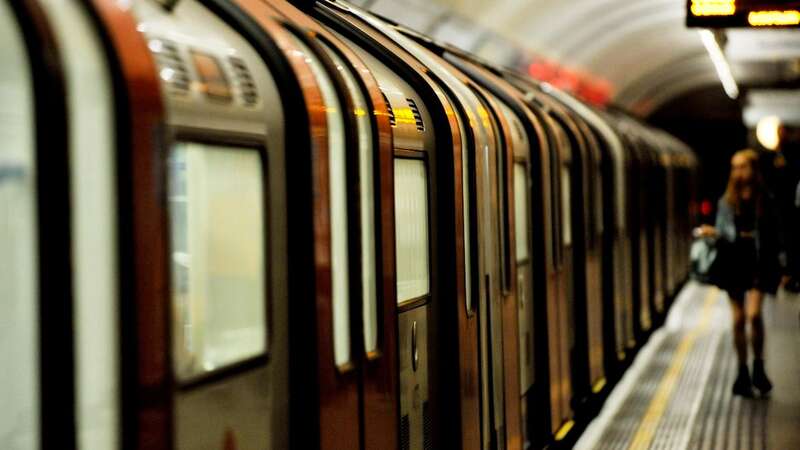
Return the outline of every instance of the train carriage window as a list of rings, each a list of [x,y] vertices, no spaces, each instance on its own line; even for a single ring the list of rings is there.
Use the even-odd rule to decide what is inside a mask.
[[[328,150],[329,190],[331,279],[332,291],[331,295],[334,363],[341,372],[353,368],[350,330],[351,322],[349,311],[350,305],[350,292],[349,277],[350,273],[348,243],[349,223],[348,210],[347,143],[345,139],[345,125],[342,113],[342,107],[335,86],[322,63],[317,57],[310,57],[316,53],[301,39],[292,34],[292,43],[306,55],[305,60],[317,81],[326,107]]]
[[[562,215],[563,221],[562,225],[563,229],[563,243],[568,246],[572,244],[571,210],[571,180],[570,167],[566,165],[562,165],[561,170],[561,182],[562,204]]]
[[[397,280],[397,298],[399,304],[428,295],[430,286],[429,255],[429,234],[427,170],[424,159],[395,158],[394,165],[396,238]]]
[[[598,235],[602,234],[604,231],[603,214],[604,210],[603,189],[603,175],[601,162],[599,160],[594,168],[595,174],[594,179],[595,183],[593,195],[594,195],[594,210],[596,231]]]
[[[521,262],[529,259],[528,213],[528,206],[527,191],[528,187],[525,164],[521,163],[514,163],[514,181],[515,223],[516,255],[517,262]]]
[[[3,406],[0,410],[0,448],[39,448],[38,345],[38,251],[36,201],[35,130],[32,81],[23,36],[9,2],[0,2],[0,102],[0,137],[3,143],[0,149],[0,314],[4,325],[0,327],[0,353],[3,357],[3,369],[0,373],[0,396]]]
[[[369,110],[365,95],[358,86],[356,79],[343,59],[323,40],[316,40],[326,50],[342,76],[350,92],[353,103],[353,115],[355,115],[358,137],[359,218],[361,233],[360,239],[362,307],[364,350],[371,357],[378,354],[378,304],[379,300],[376,273],[375,195],[374,177],[373,140],[370,115],[365,112]],[[343,189],[343,180],[338,180]],[[344,160],[344,154],[339,159]]]
[[[171,151],[168,162],[168,204],[170,216],[172,276],[174,367],[178,379],[188,381],[198,376],[266,353],[267,349],[265,230],[265,183],[260,151],[254,149],[179,142]]]

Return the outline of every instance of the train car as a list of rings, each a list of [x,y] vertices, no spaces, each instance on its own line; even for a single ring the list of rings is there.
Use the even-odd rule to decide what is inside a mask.
[[[93,0],[74,5],[54,0],[0,3],[0,98],[0,132],[10,143],[0,157],[0,197],[6,206],[0,234],[0,283],[13,295],[0,311],[12,318],[1,347],[11,362],[2,390],[11,403],[0,421],[0,448],[146,449],[506,449],[541,448],[565,439],[575,421],[587,419],[663,315],[687,274],[697,161],[685,145],[615,111],[599,111],[558,90],[488,63],[340,1],[292,3],[282,0]]]

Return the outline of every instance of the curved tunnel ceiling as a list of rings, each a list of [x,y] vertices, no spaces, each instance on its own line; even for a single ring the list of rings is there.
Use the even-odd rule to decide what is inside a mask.
[[[490,2],[474,0],[435,0],[439,3],[501,35],[566,66],[584,70],[611,83],[613,101],[644,116],[669,99],[701,86],[719,82],[714,68],[696,31],[685,28],[685,2],[681,0],[499,0]]]
[[[467,43],[472,44],[471,50],[490,60],[506,64],[496,42],[485,39],[468,39],[455,33],[447,18],[448,11],[541,56],[555,60],[561,65],[584,71],[609,82],[612,87],[612,98],[615,103],[644,116],[668,100],[696,88],[720,82],[697,31],[685,27],[685,0],[403,0],[375,0],[365,2],[376,12],[463,47]],[[426,19],[411,19],[412,24],[397,15],[409,15],[412,7]],[[461,29],[466,33],[476,33],[467,26]]]

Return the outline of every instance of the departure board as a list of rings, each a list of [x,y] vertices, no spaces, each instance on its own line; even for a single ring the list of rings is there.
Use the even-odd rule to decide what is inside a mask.
[[[795,28],[800,27],[800,0],[687,0],[687,8],[686,25],[690,27],[711,28],[731,28],[738,27],[761,28]]]

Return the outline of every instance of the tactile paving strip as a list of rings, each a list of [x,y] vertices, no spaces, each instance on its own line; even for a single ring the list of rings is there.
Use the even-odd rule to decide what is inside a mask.
[[[763,401],[732,398],[730,389],[736,369],[736,359],[732,349],[730,332],[724,328],[726,310],[724,294],[705,291],[713,308],[705,324],[689,323],[667,335],[628,395],[624,403],[602,435],[595,448],[606,450],[620,450],[632,448],[663,450],[687,448],[696,449],[741,449],[762,448],[766,427]],[[698,298],[695,304],[688,307],[683,322],[700,322],[702,302]],[[679,355],[681,346],[687,346],[685,356]],[[685,342],[691,333],[697,334],[689,342]],[[668,399],[663,399],[664,391],[669,393]]]
[[[619,450],[626,449],[633,438],[656,390],[668,367],[680,340],[680,335],[669,335],[661,343],[653,358],[638,380],[635,388],[629,392],[623,407],[616,415],[603,434],[596,447],[599,450]]]
[[[752,449],[757,450],[766,449],[768,423],[766,419],[769,405],[769,400],[762,398],[748,399],[740,397],[734,397],[731,393],[731,387],[736,376],[737,362],[731,343],[732,337],[730,332],[726,332],[723,337],[721,346],[716,354],[714,364],[692,433],[688,448],[693,450],[738,449]]]

